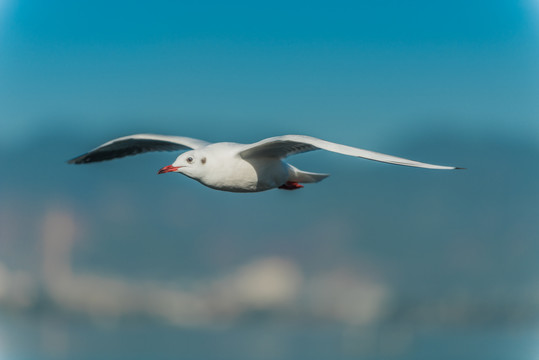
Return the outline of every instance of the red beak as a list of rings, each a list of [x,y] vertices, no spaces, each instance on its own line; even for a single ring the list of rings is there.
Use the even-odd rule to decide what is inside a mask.
[[[168,173],[169,172],[173,172],[179,169],[181,167],[177,167],[170,165],[164,167],[158,171],[158,174]]]

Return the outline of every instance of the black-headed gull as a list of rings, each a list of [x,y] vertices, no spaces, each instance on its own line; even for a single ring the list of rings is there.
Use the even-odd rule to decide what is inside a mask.
[[[458,167],[434,165],[383,154],[335,143],[304,135],[287,135],[268,138],[252,144],[243,144],[227,142],[210,143],[194,138],[148,134],[137,134],[112,140],[68,162],[74,164],[81,164],[102,161],[152,151],[174,151],[192,149],[179,155],[174,163],[159,170],[158,174],[174,172],[188,176],[213,189],[234,192],[257,192],[277,188],[291,190],[302,188],[301,183],[316,183],[330,175],[302,171],[283,161],[286,156],[321,149],[347,155],[393,164],[431,169],[452,170]]]

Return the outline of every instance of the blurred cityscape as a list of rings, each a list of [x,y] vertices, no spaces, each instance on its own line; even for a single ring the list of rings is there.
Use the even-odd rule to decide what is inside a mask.
[[[139,279],[119,274],[96,271],[74,271],[72,265],[73,244],[76,238],[77,230],[73,214],[53,208],[44,213],[38,237],[41,258],[37,260],[37,271],[26,271],[22,269],[12,269],[0,262],[0,305],[3,310],[19,312],[59,312],[67,316],[84,316],[111,319],[130,317],[146,317],[183,327],[198,327],[230,324],[250,317],[282,319],[302,323],[317,322],[334,322],[352,325],[370,325],[376,323],[405,321],[430,325],[535,325],[539,319],[539,291],[527,298],[508,297],[501,294],[497,298],[477,299],[463,291],[433,299],[408,301],[394,292],[379,273],[338,266],[330,270],[305,273],[291,257],[269,256],[252,259],[225,274],[185,281],[162,281],[158,279]]]

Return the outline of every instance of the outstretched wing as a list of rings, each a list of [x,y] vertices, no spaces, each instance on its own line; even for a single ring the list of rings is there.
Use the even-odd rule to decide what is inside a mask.
[[[105,143],[94,149],[67,162],[71,164],[79,164],[96,162],[154,151],[173,151],[199,148],[210,144],[201,140],[185,137],[148,134],[137,134],[118,138]]]
[[[350,156],[359,157],[382,162],[406,166],[434,169],[443,169],[447,170],[460,168],[449,166],[443,166],[430,164],[406,159],[339,144],[304,135],[285,135],[265,139],[259,142],[247,145],[239,151],[239,155],[243,158],[267,157],[282,158],[295,154],[321,149]]]

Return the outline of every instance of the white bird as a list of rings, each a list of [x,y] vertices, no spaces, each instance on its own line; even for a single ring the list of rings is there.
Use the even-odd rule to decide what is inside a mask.
[[[68,161],[73,164],[97,162],[152,151],[172,151],[192,149],[179,155],[172,165],[166,166],[159,170],[158,174],[174,172],[188,176],[213,189],[234,192],[257,192],[276,188],[290,190],[302,188],[301,183],[317,183],[330,175],[302,171],[282,160],[291,155],[321,149],[350,156],[359,157],[392,164],[431,169],[451,170],[460,168],[449,166],[434,165],[370,151],[335,143],[304,135],[286,135],[268,138],[252,144],[244,144],[227,142],[211,143],[193,138],[150,134],[137,134],[111,140],[85,154]]]

